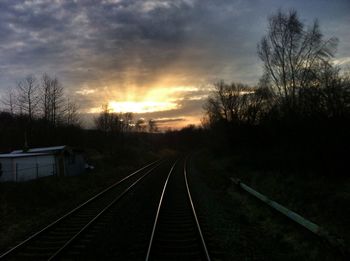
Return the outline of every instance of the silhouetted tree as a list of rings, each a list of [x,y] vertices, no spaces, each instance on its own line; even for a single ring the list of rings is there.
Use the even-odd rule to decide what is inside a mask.
[[[105,133],[106,133],[109,131],[110,127],[110,109],[108,105],[109,104],[104,104],[103,106],[102,104],[102,109],[100,113],[97,117],[94,118],[95,127],[99,130]]]
[[[288,105],[293,107],[295,105],[297,93],[297,88],[310,87],[313,83],[316,75],[322,64],[327,63],[334,53],[337,43],[337,38],[331,38],[327,40],[323,40],[323,36],[320,30],[317,19],[310,28],[306,29],[298,16],[296,11],[292,10],[287,13],[285,13],[280,10],[269,18],[268,34],[262,38],[258,47],[258,53],[260,58],[264,64],[265,77],[269,80],[274,90],[279,96],[284,97]]]
[[[16,107],[16,97],[15,93],[12,89],[8,89],[2,97],[1,100],[0,100],[4,107],[6,111],[7,111],[13,115],[15,113]]]
[[[141,118],[137,120],[135,126],[136,133],[137,132],[145,132],[146,130],[147,124],[144,118]]]
[[[132,129],[132,124],[133,114],[131,113],[115,113],[111,112],[109,107],[108,104],[102,105],[102,109],[100,113],[94,120],[95,126],[97,129],[102,131],[106,133],[108,132],[111,133],[119,133],[130,132]]]
[[[49,75],[45,74],[42,76],[41,97],[41,104],[43,116],[44,119],[49,122],[54,126],[55,126],[62,121],[65,113],[64,98],[64,91],[63,87],[56,77],[52,79]]]
[[[133,123],[133,113],[129,112],[125,113],[121,113],[119,116],[120,120],[120,131],[123,132],[130,132],[132,130],[133,126],[132,121]]]
[[[158,128],[157,123],[154,119],[150,119],[148,122],[148,129],[150,133],[158,132]]]
[[[209,124],[220,122],[233,123],[238,124],[243,123],[252,124],[256,124],[261,115],[262,110],[266,108],[266,100],[270,98],[270,94],[267,88],[261,87],[262,88],[252,87],[238,83],[225,84],[222,80],[214,85],[214,89],[204,105],[205,113],[206,111],[207,119]]]
[[[38,114],[38,110],[37,112],[39,101],[40,101],[39,97],[39,86],[36,79],[34,75],[30,75],[25,78],[25,79],[18,82],[17,87],[17,103],[19,108],[20,114],[23,114],[28,115],[29,121],[30,122],[32,121],[34,117]]]
[[[71,125],[80,126],[80,124],[81,124],[78,110],[78,106],[75,102],[68,99],[65,106],[64,113],[64,123],[67,125]]]

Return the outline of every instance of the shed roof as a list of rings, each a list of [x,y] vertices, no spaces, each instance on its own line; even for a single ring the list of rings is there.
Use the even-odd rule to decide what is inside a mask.
[[[49,153],[16,153],[18,154],[14,153],[10,153],[6,154],[0,154],[0,158],[10,158],[27,157],[35,157],[39,156],[50,155]]]
[[[66,147],[66,145],[61,145],[63,146],[44,147],[40,148],[34,148],[30,149],[26,152],[23,152],[23,150],[15,150],[10,153],[11,154],[19,154],[26,153],[24,154],[33,153],[48,153],[57,152],[65,149]]]

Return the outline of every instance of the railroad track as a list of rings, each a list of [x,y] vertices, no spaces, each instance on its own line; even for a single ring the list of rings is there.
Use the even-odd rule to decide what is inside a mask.
[[[53,260],[63,258],[74,259],[86,246],[89,242],[89,237],[93,237],[94,231],[99,229],[100,226],[105,224],[98,224],[102,217],[107,214],[109,209],[150,173],[162,163],[160,161],[156,161],[143,167],[107,188],[87,201],[31,236],[6,252],[0,255],[0,260]]]
[[[183,169],[178,169],[174,171],[177,162],[175,162],[170,171],[165,182],[158,206],[156,214],[146,256],[146,261],[151,260],[210,260],[210,258],[198,220],[191,196],[187,180],[186,163],[185,159]]]

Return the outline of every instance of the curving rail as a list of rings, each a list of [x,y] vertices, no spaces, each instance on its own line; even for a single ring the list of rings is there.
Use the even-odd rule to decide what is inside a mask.
[[[186,186],[187,192],[191,206],[192,211],[195,221],[197,228],[199,234],[200,240],[202,244],[203,249],[206,260],[210,261],[210,257],[208,251],[203,235],[202,230],[199,223],[196,212],[194,206],[190,191],[187,178],[187,173],[186,168],[187,162],[187,158],[185,159],[184,168],[184,174]]]
[[[175,173],[174,169],[177,162],[175,162],[170,171],[163,187],[163,190],[160,198],[146,255],[146,261],[151,260],[178,260],[182,259],[191,260],[210,260],[210,258],[198,220],[190,192],[187,177],[186,166],[187,158],[184,163],[183,173]]]

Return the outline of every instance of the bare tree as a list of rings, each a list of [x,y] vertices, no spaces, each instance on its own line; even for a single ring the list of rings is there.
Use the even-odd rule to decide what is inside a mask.
[[[271,82],[273,88],[279,96],[284,97],[290,105],[294,106],[297,93],[297,88],[302,87],[310,86],[313,76],[319,68],[320,63],[327,61],[333,56],[337,45],[337,38],[331,38],[327,40],[323,40],[323,36],[320,31],[317,19],[310,28],[305,29],[304,25],[300,20],[296,11],[292,10],[285,14],[280,10],[269,18],[268,34],[262,38],[258,47],[258,55],[264,64],[265,74]]]
[[[158,128],[157,123],[154,119],[150,119],[148,122],[148,126],[150,134],[151,133],[158,132]]]
[[[146,130],[147,124],[144,118],[141,118],[137,120],[135,126],[136,133],[137,132],[145,132]]]
[[[229,122],[237,124],[245,123],[250,124],[257,124],[262,117],[263,113],[267,111],[270,106],[271,93],[264,85],[260,85],[257,87],[250,87],[244,84],[236,83],[227,84],[222,81],[214,84],[214,89],[204,105],[207,118],[202,120],[202,124],[209,126],[214,123],[220,122]]]
[[[77,104],[74,102],[68,99],[66,103],[64,113],[65,111],[65,124],[70,125],[74,125],[79,126],[80,124],[80,119],[78,109],[79,109]]]
[[[229,122],[242,120],[243,115],[244,115],[243,111],[247,102],[247,98],[249,93],[255,91],[248,86],[238,83],[227,84],[221,81],[214,84],[214,88],[212,92],[204,106],[210,122],[216,122],[222,120]]]
[[[43,117],[46,121],[49,121],[51,117],[50,118],[51,111],[50,107],[51,101],[50,102],[51,96],[51,81],[50,77],[46,74],[43,74],[42,78],[41,95],[41,100],[42,104],[41,105],[42,109]]]
[[[63,87],[56,77],[52,79],[49,75],[45,74],[42,76],[41,97],[41,107],[44,119],[48,121],[55,126],[63,119],[65,113],[64,98],[64,91]]]
[[[209,96],[203,107],[207,116],[207,124],[209,124],[210,126],[211,123],[218,122],[222,120],[224,120],[220,103],[220,101],[216,99],[217,98],[211,96],[210,98]]]
[[[29,75],[23,80],[18,82],[17,87],[17,102],[19,109],[20,113],[23,113],[28,115],[30,122],[36,115],[39,102],[39,86],[36,79],[34,75]]]
[[[51,111],[52,109],[51,118],[51,122],[55,125],[60,121],[62,116],[64,112],[64,106],[63,108],[64,102],[64,96],[63,87],[56,77],[52,80],[52,85],[51,104]]]
[[[133,113],[129,112],[125,113],[121,113],[119,116],[119,117],[121,121],[121,131],[124,132],[130,132],[132,129]]]
[[[103,106],[102,104],[102,109],[99,115],[95,118],[94,119],[95,126],[97,129],[106,133],[110,130],[110,109],[108,105],[109,104],[104,104]]]
[[[15,112],[16,106],[16,96],[15,92],[11,89],[8,89],[7,91],[0,101],[5,106],[5,110],[12,114],[12,116]]]
[[[117,134],[125,132],[129,132],[132,130],[133,122],[133,114],[131,113],[115,113],[111,112],[109,107],[108,104],[102,105],[102,109],[99,115],[94,119],[95,127],[99,130],[104,131],[102,132],[113,134]]]

